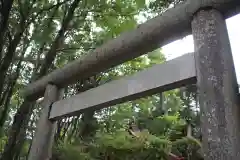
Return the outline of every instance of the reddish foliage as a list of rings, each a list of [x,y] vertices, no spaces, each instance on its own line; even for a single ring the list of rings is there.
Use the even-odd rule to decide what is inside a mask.
[[[169,160],[184,160],[184,157],[179,157],[173,154],[170,154],[169,156]]]

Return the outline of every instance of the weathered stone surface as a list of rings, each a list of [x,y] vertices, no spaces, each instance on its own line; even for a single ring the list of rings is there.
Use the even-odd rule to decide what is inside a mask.
[[[240,150],[239,132],[240,122],[239,118],[240,114],[239,108],[237,105],[237,98],[238,88],[230,45],[230,44],[225,21],[223,16],[219,11],[212,9],[199,11],[194,17],[192,22],[192,26],[194,41],[196,55],[197,77],[197,83],[199,88],[200,98],[201,115],[203,143],[203,147],[205,155],[205,160],[239,160],[240,156],[239,152]]]
[[[112,67],[137,57],[171,42],[187,35],[191,33],[191,21],[194,13],[201,8],[207,7],[211,6],[220,10],[224,14],[225,18],[234,15],[240,11],[240,0],[188,0],[184,3],[180,4],[160,15],[140,25],[136,29],[122,34],[118,37],[91,51],[83,58],[70,63],[61,69],[56,70],[39,80],[27,86],[23,94],[34,99],[35,99],[43,95],[46,85],[50,82],[54,83],[55,85],[63,87],[76,82],[77,80],[86,78]]]
[[[56,127],[56,122],[48,120],[49,117],[50,107],[52,103],[56,101],[63,96],[56,86],[52,85],[48,85],[45,92],[44,99],[42,106],[43,106],[42,113],[39,120],[38,121],[37,128],[31,147],[29,155],[28,160],[49,160],[52,154],[52,146],[54,138],[54,135]]]
[[[97,109],[106,107],[131,100],[161,92],[168,90],[173,89],[186,85],[196,83],[196,73],[194,55],[193,53],[190,53],[177,58],[166,62],[162,64],[159,64],[130,76],[119,79],[89,90],[74,96],[67,99],[61,100],[54,103],[50,114],[50,118],[59,119],[65,116],[74,115],[79,114],[83,112],[87,109]]]

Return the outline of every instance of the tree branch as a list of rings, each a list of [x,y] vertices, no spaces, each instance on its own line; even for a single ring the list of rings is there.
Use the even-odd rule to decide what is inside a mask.
[[[18,56],[14,57],[15,62],[16,61],[21,60],[26,62],[30,62],[30,63],[34,64],[38,61],[37,57],[36,59],[31,57],[24,57],[22,58]],[[73,47],[71,48],[67,48],[57,49],[56,52],[61,52],[62,51],[63,52],[69,50],[76,50],[85,49],[82,47]],[[45,58],[41,58],[39,61],[40,61],[41,64],[42,62],[44,59]],[[94,48],[88,48],[91,49],[96,49]]]
[[[14,57],[15,62],[16,61],[20,61],[29,62],[33,64],[35,64],[37,60],[38,59],[36,59],[29,57],[21,57],[18,56]],[[44,59],[39,60],[41,61]]]
[[[61,27],[50,49],[46,54],[43,64],[39,72],[39,76],[42,76],[46,74],[48,69],[52,64],[56,56],[56,50],[63,45],[64,41],[64,35],[69,26],[70,23],[74,15],[74,13],[79,4],[80,0],[74,0],[70,6],[67,13],[66,17],[63,19]]]
[[[21,0],[16,1],[18,2],[19,8],[19,12],[22,18],[25,19],[25,14],[24,16],[22,5]]]
[[[141,12],[140,11],[136,12],[126,13],[117,13],[119,12],[113,13],[115,12],[111,13],[103,13],[103,11],[101,10],[91,9],[93,10],[82,10],[82,12],[95,13],[95,16],[110,16],[114,17],[123,16],[132,16],[137,15]],[[81,15],[77,15],[74,17],[81,17]]]
[[[38,17],[38,16],[44,12],[49,11],[54,8],[57,7],[58,7],[68,2],[69,1],[71,0],[64,0],[63,2],[59,2],[54,5],[40,9],[31,19],[29,22],[30,23]]]
[[[96,48],[91,47],[87,49],[83,47],[71,47],[69,48],[62,48],[55,50],[58,52],[72,50],[78,50],[82,49],[87,50],[94,49]]]

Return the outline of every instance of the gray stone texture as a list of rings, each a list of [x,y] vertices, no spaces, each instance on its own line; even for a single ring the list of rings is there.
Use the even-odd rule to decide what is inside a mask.
[[[237,105],[237,97],[238,89],[230,44],[225,21],[224,16],[218,11],[214,9],[208,9],[204,10],[201,10],[195,14],[192,23],[192,29],[193,33],[196,56],[197,79],[197,83],[199,90],[201,115],[203,147],[205,155],[205,160],[240,160],[239,147],[240,143],[239,139],[240,135],[239,129],[240,125],[239,114],[239,108]]]
[[[37,129],[34,136],[28,158],[28,160],[50,160],[52,153],[52,148],[56,126],[56,122],[48,120],[49,117],[50,107],[52,103],[58,100],[62,97],[62,92],[58,90],[58,88],[54,85],[47,85],[46,92],[45,90],[44,100],[42,106],[43,107],[41,115],[39,121],[38,119]]]
[[[136,29],[124,33],[114,39],[91,51],[84,57],[68,64],[62,68],[54,71],[48,75],[33,83],[27,86],[27,88],[23,91],[23,95],[36,99],[43,95],[46,85],[50,82],[60,87],[64,87],[76,82],[78,80],[89,77],[98,73],[144,54],[180,38],[181,38],[191,33],[191,22],[193,14],[201,8],[211,6],[220,10],[224,14],[224,18],[234,15],[240,11],[240,0],[188,0],[185,2],[180,4],[158,16],[140,25]]]
[[[121,79],[113,81],[71,97],[67,99],[61,100],[54,103],[50,114],[50,118],[55,119],[59,119],[65,116],[69,116],[76,115],[81,113],[87,109],[97,109],[101,108],[108,107],[115,104],[121,103],[157,93],[176,88],[189,84],[196,83],[196,74],[194,54],[190,53],[177,58],[166,62],[162,64],[156,65],[150,68],[146,69],[131,76],[125,77]]]

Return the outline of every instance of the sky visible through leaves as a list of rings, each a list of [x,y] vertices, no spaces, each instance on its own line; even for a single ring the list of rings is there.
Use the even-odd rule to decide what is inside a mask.
[[[240,14],[238,14],[226,20],[231,47],[234,60],[234,63],[237,76],[238,83],[240,84],[240,39],[239,41],[240,35]],[[193,52],[194,50],[193,40],[192,35],[190,35],[180,40],[178,40],[167,45],[162,48],[164,53],[168,60],[171,59],[178,57],[186,53]]]

